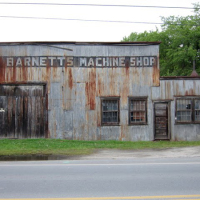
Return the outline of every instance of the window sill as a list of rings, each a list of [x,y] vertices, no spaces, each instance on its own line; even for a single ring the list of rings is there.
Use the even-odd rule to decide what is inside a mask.
[[[120,126],[120,124],[101,124],[102,127],[107,126]]]
[[[200,122],[176,122],[175,125],[183,125],[196,124],[200,124]]]
[[[127,124],[130,126],[144,126],[149,124],[147,123],[136,123],[138,124],[134,123],[136,124]]]

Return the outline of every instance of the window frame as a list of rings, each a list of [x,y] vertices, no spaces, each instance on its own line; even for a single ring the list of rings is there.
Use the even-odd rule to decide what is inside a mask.
[[[120,97],[101,97],[101,126],[119,126],[120,124]],[[117,100],[118,107],[117,114],[117,120],[118,118],[117,122],[103,122],[103,114],[105,111],[103,111],[103,101],[114,101],[112,100],[116,101]],[[106,111],[108,112],[117,112],[115,111]]]
[[[195,112],[198,111],[200,112],[200,109],[195,109],[195,101],[198,100],[200,101],[200,97],[189,97],[183,96],[185,97],[177,97],[175,103],[175,124],[200,124],[200,120],[196,120],[195,122]],[[191,112],[191,121],[178,121],[177,118],[177,112],[181,110],[177,110],[178,106],[176,105],[178,104],[177,101],[178,100],[191,100],[191,109],[188,109],[189,112],[190,110]],[[185,109],[181,111],[188,111]]]
[[[129,97],[128,101],[129,103],[128,108],[129,106],[128,111],[129,121],[129,125],[134,125],[132,126],[137,125],[147,125],[148,123],[148,117],[147,119],[148,113],[147,115],[148,109],[147,107],[148,97],[144,96],[146,97]],[[131,112],[140,112],[144,112],[145,114],[145,120],[146,118],[145,122],[138,122],[140,121],[136,122],[131,122]],[[145,110],[143,111],[138,110],[138,111],[137,110],[135,111],[131,110],[131,101],[145,101]]]

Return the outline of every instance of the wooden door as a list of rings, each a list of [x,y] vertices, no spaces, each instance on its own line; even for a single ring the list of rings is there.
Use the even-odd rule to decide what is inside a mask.
[[[170,139],[169,136],[169,130],[168,107],[168,102],[159,102],[154,104],[154,113],[155,125],[154,123],[155,131],[155,139],[160,139],[158,140],[166,139]]]
[[[43,86],[8,86],[10,85],[2,86],[1,84],[0,89],[0,138],[41,138],[45,137],[46,127],[46,101],[45,94]]]

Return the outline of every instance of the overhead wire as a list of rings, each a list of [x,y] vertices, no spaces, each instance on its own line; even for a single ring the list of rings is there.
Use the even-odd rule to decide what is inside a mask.
[[[17,5],[40,5],[57,6],[94,6],[111,7],[134,7],[138,8],[136,7],[151,8],[156,8],[173,9],[196,9],[192,7],[183,7],[175,6],[177,7],[169,6],[150,6],[146,5],[148,6],[140,5],[131,5],[115,4],[71,4],[55,3],[37,3],[33,2],[35,3],[29,2],[31,3],[25,2],[27,3],[17,2],[0,2],[0,4],[5,4],[12,5],[10,4]]]
[[[42,17],[32,17],[16,16],[0,16],[0,18],[14,18],[29,19],[37,19],[52,20],[60,20],[75,21],[80,21],[95,22],[105,22],[120,23],[129,23],[144,24],[156,24],[160,25],[164,23],[150,22],[141,22],[129,21],[125,21],[109,20],[100,20],[84,19],[72,19],[62,18],[58,18]]]
[[[152,6],[134,5],[122,5],[100,4],[72,4],[54,3],[34,3],[28,2],[24,3],[18,2],[0,2],[0,4],[11,5],[9,4],[18,5],[37,5],[60,6],[91,6],[116,7],[130,7],[135,8],[139,7],[144,8],[157,8],[176,9],[193,9],[195,8],[187,7],[180,7],[162,6]],[[0,18],[12,18],[31,19],[35,19],[54,20],[60,20],[73,21],[77,21],[96,22],[101,22],[120,23],[125,23],[144,24],[154,24],[161,25],[165,23],[153,22],[144,22],[128,21],[110,20],[102,20],[84,19],[79,19],[61,18],[42,17],[35,17],[17,16],[0,16]],[[179,24],[178,24],[176,25],[181,25]]]

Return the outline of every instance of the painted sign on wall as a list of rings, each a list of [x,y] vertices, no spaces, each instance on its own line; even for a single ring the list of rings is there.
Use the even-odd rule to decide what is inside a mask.
[[[157,65],[157,56],[129,56],[123,57],[125,56],[117,57],[84,57],[62,56],[64,57],[58,56],[22,56],[18,57],[2,57],[3,60],[6,65],[6,67],[79,67],[88,68],[95,67],[99,68],[106,67],[152,67],[156,65]]]

